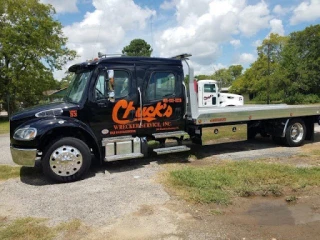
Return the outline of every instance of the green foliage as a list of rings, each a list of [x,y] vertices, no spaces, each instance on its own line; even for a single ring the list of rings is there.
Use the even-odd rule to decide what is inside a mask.
[[[53,230],[45,225],[44,223],[45,219],[39,219],[33,218],[27,217],[29,218],[24,218],[18,219],[13,222],[9,225],[3,228],[0,228],[0,238],[4,240],[15,239],[15,240],[32,239],[42,239],[44,240],[49,239],[53,239],[55,235]]]
[[[255,195],[259,195],[263,196],[270,195],[278,196],[283,194],[284,189],[290,188],[294,190],[309,186],[319,186],[320,182],[320,169],[316,167],[312,168],[300,168],[277,164],[271,164],[248,161],[241,161],[239,162],[230,162],[218,164],[211,167],[190,167],[170,172],[169,181],[174,187],[185,192],[187,198],[198,202],[207,203],[213,202],[223,204],[230,204],[232,196],[240,196],[245,197]]]
[[[67,39],[63,36],[62,25],[54,19],[55,9],[50,5],[41,4],[38,0],[0,0],[0,78],[0,97],[3,101],[5,107],[8,100],[10,101],[10,110],[16,109],[17,102],[23,102],[25,106],[32,105],[38,102],[45,90],[55,89],[57,84],[53,77],[52,71],[56,69],[61,69],[66,62],[73,59],[77,54],[73,51],[69,50],[66,46]],[[6,97],[10,94],[10,100]]]
[[[294,32],[290,34],[290,38],[282,53],[283,59],[281,63],[281,71],[284,76],[281,80],[280,83],[285,90],[286,97],[295,97],[298,93],[304,95],[313,94],[319,96],[320,92],[320,74],[319,76],[320,68],[320,25],[316,25],[308,27],[304,30],[299,32]]]
[[[142,39],[135,39],[131,41],[129,45],[123,48],[122,53],[127,55],[128,56],[141,56],[150,57],[152,53],[153,49],[151,47],[147,42]]]
[[[230,87],[235,80],[239,78],[242,74],[243,67],[240,65],[232,65],[228,68],[223,68],[216,71],[211,75],[198,75],[194,77],[198,80],[202,80],[209,79],[215,80],[219,82],[220,87]]]
[[[2,134],[9,133],[10,125],[8,120],[6,119],[7,120],[2,120],[0,117],[0,134]]]
[[[255,94],[255,100],[268,102],[268,100],[274,101],[282,101],[290,104],[307,103],[312,103],[319,102],[320,94],[320,25],[316,25],[308,27],[302,31],[291,33],[288,37],[283,37],[276,34],[271,34],[269,38],[264,40],[261,46],[257,47],[258,55],[258,59],[247,69],[243,75],[233,82],[232,90],[238,93],[245,94]]]
[[[271,34],[269,38],[264,40],[261,46],[257,47],[258,55],[258,59],[246,70],[244,74],[235,81],[232,86],[232,90],[239,93],[255,94],[256,100],[261,101],[269,102],[269,100],[277,101],[281,99],[281,93],[279,96],[279,92],[274,90],[278,89],[279,72],[277,71],[281,57],[281,53],[287,41],[287,37],[283,37],[276,34]]]
[[[213,75],[212,74],[212,79],[218,80],[220,82],[220,86],[223,87],[230,87],[234,81],[240,77],[242,73],[243,67],[240,65],[233,65],[228,68],[218,69],[220,70],[215,71]]]
[[[62,79],[59,84],[59,88],[62,89],[67,88],[70,84],[73,78],[74,74],[73,72],[68,72],[66,76],[63,78]]]

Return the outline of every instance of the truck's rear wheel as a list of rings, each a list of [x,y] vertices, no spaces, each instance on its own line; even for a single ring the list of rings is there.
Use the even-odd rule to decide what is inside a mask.
[[[91,163],[91,155],[90,150],[86,144],[82,141],[76,138],[67,137],[58,140],[51,144],[45,152],[42,161],[43,170],[45,175],[51,179],[57,182],[70,182],[78,180],[82,178],[86,173],[90,167]]]
[[[286,144],[291,147],[301,146],[303,143],[305,139],[306,135],[306,127],[304,122],[302,119],[296,118],[298,119],[291,119],[287,127],[285,136]]]

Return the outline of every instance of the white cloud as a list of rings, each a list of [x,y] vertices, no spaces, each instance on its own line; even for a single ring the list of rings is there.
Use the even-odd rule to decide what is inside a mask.
[[[238,38],[237,40],[235,39],[233,40],[232,41],[231,39],[230,44],[236,48],[238,48],[241,44],[241,42]]]
[[[284,36],[285,31],[284,30],[283,23],[282,25],[282,20],[277,19],[273,19],[270,21],[270,25],[271,29],[270,33],[275,33],[281,35],[279,36]]]
[[[78,10],[76,3],[77,3],[77,0],[40,0],[41,3],[47,4],[51,4],[55,9],[57,13],[58,13],[77,12]]]
[[[216,64],[210,64],[206,65],[200,64],[194,61],[190,61],[195,70],[195,76],[198,75],[211,75],[218,70],[223,68],[227,68],[228,67],[220,63]]]
[[[173,0],[169,1],[165,0],[160,6],[160,8],[166,10],[173,9],[176,5],[177,0]]]
[[[143,8],[135,4],[133,0],[93,0],[92,4],[95,8],[94,12],[87,12],[81,22],[76,22],[63,28],[63,32],[68,39],[67,47],[76,50],[80,57],[68,65],[96,57],[98,52],[111,53],[109,54],[120,53],[124,46],[128,44],[133,38],[143,38],[143,32],[146,27],[148,19],[156,14],[154,11],[147,8]],[[55,73],[55,78],[61,78],[66,70]]]
[[[161,56],[168,56],[178,54],[182,52],[191,52],[194,56],[195,61],[207,65],[215,61],[221,54],[220,44],[228,42],[236,46],[240,44],[237,40],[233,40],[233,36],[238,35],[250,36],[254,35],[262,29],[269,28],[269,22],[271,18],[268,6],[263,0],[254,5],[248,5],[245,0],[176,0],[176,12],[175,14],[177,22],[176,26],[169,28],[159,34],[156,41],[156,46]]]
[[[238,64],[246,66],[247,65],[253,63],[256,59],[256,58],[253,54],[249,53],[243,53],[239,55],[237,55],[234,59],[233,65],[234,64]]]
[[[251,46],[258,47],[262,45],[262,40],[259,39],[255,41],[251,44],[253,45]]]
[[[318,0],[308,0],[310,1],[305,1],[303,2],[293,10],[293,14],[290,20],[290,24],[293,25],[295,25],[302,22],[306,22],[313,21],[319,18],[320,18],[320,1]]]
[[[290,12],[292,9],[290,8],[285,8],[280,5],[276,5],[273,9],[273,13],[277,14],[275,15],[283,16]]]
[[[239,17],[240,22],[239,24],[239,28],[244,35],[248,36],[252,36],[254,35],[260,30],[268,27],[268,23],[270,18],[268,6],[264,1],[261,2],[255,5],[250,5],[246,7],[240,12]]]

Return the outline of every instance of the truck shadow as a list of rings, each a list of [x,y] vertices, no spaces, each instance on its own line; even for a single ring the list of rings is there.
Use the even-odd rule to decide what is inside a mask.
[[[160,165],[174,163],[183,163],[187,164],[191,163],[190,156],[194,156],[199,162],[207,157],[213,157],[228,153],[229,154],[247,151],[273,149],[281,146],[274,143],[271,138],[267,138],[257,137],[256,139],[252,140],[236,142],[224,143],[203,146],[191,144],[187,142],[185,143],[192,149],[188,152],[176,153],[168,154],[170,155],[153,156],[145,158],[105,163],[102,164],[94,163],[89,172],[84,180],[94,177],[100,174],[114,174],[131,171],[139,168],[143,168],[154,163]],[[55,184],[55,183],[46,179],[42,172],[39,162],[34,168],[22,167],[20,171],[20,178],[23,183],[30,185],[41,186]],[[316,132],[314,142],[320,142],[320,132]],[[306,145],[312,143],[311,141],[306,141]]]

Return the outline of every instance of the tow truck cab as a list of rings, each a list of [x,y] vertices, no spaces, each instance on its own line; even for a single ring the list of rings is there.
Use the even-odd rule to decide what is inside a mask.
[[[190,149],[181,145],[181,141],[186,132],[186,91],[182,63],[180,59],[132,57],[104,57],[91,62],[86,62],[70,66],[69,71],[75,73],[64,102],[28,109],[11,117],[11,150],[14,161],[21,165],[34,166],[36,157],[41,158],[44,173],[55,181],[64,182],[80,179],[88,169],[91,163],[91,153],[102,161],[112,161],[146,156],[149,150],[147,144],[148,140],[157,140],[160,144],[159,149],[153,149],[153,153],[158,154],[185,151]],[[166,138],[174,138],[178,142],[172,147],[163,147]]]

